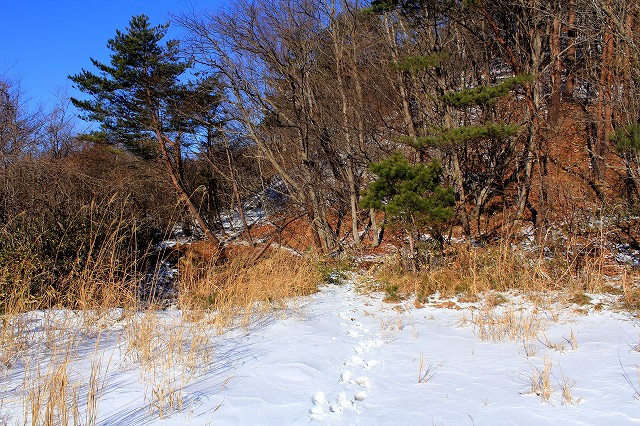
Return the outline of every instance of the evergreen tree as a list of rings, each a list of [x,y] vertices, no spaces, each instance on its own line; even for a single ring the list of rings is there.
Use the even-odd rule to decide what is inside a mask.
[[[442,245],[443,241],[441,227],[453,217],[454,193],[452,188],[440,185],[443,176],[442,168],[438,161],[434,160],[427,164],[410,164],[406,158],[400,153],[396,153],[379,162],[370,164],[370,170],[379,177],[370,184],[362,198],[361,204],[362,208],[373,208],[384,212],[390,222],[402,224],[409,237],[409,248],[414,271],[419,268],[418,253],[414,243],[415,234],[423,227],[429,228],[431,235]]]
[[[626,175],[625,184],[628,194],[627,198],[630,204],[638,203],[640,199],[640,123],[635,123],[624,126],[620,126],[616,128],[611,137],[612,142],[615,144],[616,150],[625,165]]]
[[[193,84],[180,82],[191,64],[180,59],[177,40],[161,43],[168,30],[168,24],[152,27],[146,14],[132,17],[126,32],[116,31],[116,36],[106,44],[112,52],[109,64],[104,64],[94,59],[90,59],[100,74],[84,70],[79,74],[69,77],[79,90],[89,95],[89,100],[72,99],[73,104],[83,112],[82,119],[100,123],[102,134],[110,141],[123,145],[130,150],[146,158],[159,157],[163,160],[168,174],[174,187],[209,240],[220,246],[219,241],[211,231],[185,190],[182,173],[182,166],[185,135],[194,132],[198,124],[198,109],[211,110],[211,104],[217,102],[217,95],[211,80]]]
[[[480,220],[492,196],[504,193],[505,183],[512,172],[510,168],[515,158],[515,142],[524,129],[521,125],[497,119],[495,107],[499,100],[509,95],[519,87],[532,80],[530,76],[523,75],[507,78],[495,85],[480,85],[463,90],[446,92],[434,98],[445,115],[444,124],[437,126],[425,126],[422,130],[422,134],[414,137],[401,137],[401,142],[414,148],[423,159],[435,150],[441,158],[448,158],[451,165],[448,175],[452,178],[460,203],[458,212],[466,235],[471,235],[470,219],[474,219],[477,224],[477,231],[481,234]],[[406,58],[395,66],[401,69],[412,71],[431,68],[439,66],[441,54],[434,56]],[[454,116],[465,117],[465,120],[453,120]],[[473,205],[470,215],[466,209],[469,204]],[[469,123],[465,125],[457,124],[462,121]]]

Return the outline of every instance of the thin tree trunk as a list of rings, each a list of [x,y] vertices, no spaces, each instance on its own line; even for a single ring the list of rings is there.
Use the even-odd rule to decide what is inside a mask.
[[[372,239],[372,243],[373,247],[377,247],[381,244],[380,237],[381,237],[377,222],[375,210],[372,207],[369,211],[370,219],[371,223]]]
[[[524,171],[524,175],[522,180],[517,203],[517,208],[515,216],[515,221],[523,219],[526,206],[529,204],[529,198],[532,182],[537,150],[539,141],[541,100],[540,90],[536,81],[530,83],[525,89],[528,105],[530,122],[528,128],[528,133],[527,144],[525,148]],[[538,73],[542,62],[542,57],[543,53],[541,32],[535,24],[530,29],[531,48],[530,52],[531,58],[531,72]]]
[[[458,207],[463,232],[467,237],[471,237],[471,232],[469,216],[467,210],[467,201],[466,192],[464,186],[464,181],[460,165],[457,148],[455,146],[453,149],[451,161],[452,161],[452,169],[451,171],[455,189],[459,196]],[[450,112],[447,107],[444,116],[445,128],[449,129],[453,127],[453,121]],[[445,83],[443,79],[445,77],[440,77],[439,80],[441,91],[444,91]]]
[[[409,244],[409,249],[410,255],[409,253],[409,258],[411,265],[412,270],[415,274],[416,273],[418,269],[415,248],[413,232],[413,227],[410,227],[408,234]]]
[[[558,3],[554,1],[554,14],[550,30],[549,39],[550,56],[552,64],[551,69],[551,95],[549,101],[549,123],[555,126],[558,122],[559,118],[562,95],[562,63],[560,37],[561,26],[559,12],[560,14]]]
[[[575,71],[574,69],[576,61],[576,39],[577,35],[575,25],[576,16],[575,11],[575,0],[569,0],[569,13],[567,25],[567,45],[565,61],[566,78],[563,96],[568,99],[572,99],[575,85]]]
[[[599,115],[597,122],[597,138],[593,153],[596,167],[594,171],[596,180],[600,186],[603,184],[605,176],[605,157],[608,143],[612,128],[612,93],[611,95],[613,75],[611,68],[612,67],[614,42],[611,26],[613,25],[610,18],[607,18],[604,31],[603,42],[602,60],[600,70],[600,88],[596,107]],[[607,6],[611,6],[609,1]]]
[[[231,178],[232,188],[238,209],[239,214],[243,225],[243,232],[248,242],[252,245],[254,244],[251,236],[249,226],[246,220],[244,212],[243,204],[241,200],[237,184],[237,181],[234,166],[233,166],[229,148],[227,143],[225,147]]]
[[[403,72],[399,70],[396,74],[398,87],[402,104],[403,118],[408,131],[408,136],[415,138],[417,134],[411,113],[408,92],[404,79]],[[385,12],[384,16],[385,28],[385,33],[390,49],[392,60],[397,63],[399,62],[399,55],[395,30],[390,25],[388,16]]]
[[[528,133],[527,144],[525,148],[524,173],[523,180],[521,183],[520,190],[518,196],[517,207],[514,219],[517,221],[523,218],[526,207],[528,202],[532,179],[534,165],[536,144],[535,129],[535,123],[537,119],[534,117],[528,127]]]
[[[354,174],[353,167],[353,160],[349,158],[347,166],[347,182],[349,190],[350,205],[351,215],[351,221],[353,236],[354,245],[358,246],[360,245],[359,226],[358,218],[357,195],[357,191]]]
[[[197,207],[194,205],[181,183],[172,164],[165,145],[166,142],[174,143],[170,140],[157,128],[155,132],[164,162],[171,181],[180,198],[185,204],[198,225],[204,233],[207,240],[208,240],[221,252],[223,245],[221,241],[214,234],[204,220]]]

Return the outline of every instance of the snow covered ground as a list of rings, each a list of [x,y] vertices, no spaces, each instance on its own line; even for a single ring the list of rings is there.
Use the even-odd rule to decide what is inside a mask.
[[[382,302],[383,294],[356,292],[358,277],[344,284],[322,286],[319,292],[296,302],[283,317],[277,313],[252,323],[248,328],[238,327],[219,334],[205,326],[207,318],[189,319],[179,311],[159,312],[149,324],[157,333],[147,347],[141,343],[145,334],[134,334],[132,324],[143,319],[140,314],[114,319],[99,335],[93,333],[76,345],[67,365],[68,383],[77,383],[79,417],[86,423],[91,398],[87,398],[92,367],[99,386],[95,418],[97,424],[220,425],[283,425],[294,424],[359,425],[537,425],[558,424],[613,425],[640,424],[640,333],[639,322],[628,313],[602,309],[578,307],[572,304],[535,302],[507,294],[507,301],[494,308],[468,303],[435,301],[422,308]],[[5,372],[0,385],[0,424],[24,424],[29,384],[46,376],[49,343],[44,340],[36,349],[42,362],[16,362]],[[33,313],[28,322],[32,331],[45,330],[44,323],[63,313]],[[186,345],[181,353],[168,352],[161,342]],[[142,347],[156,348],[155,352],[146,354]],[[185,328],[196,327],[197,331],[184,332]],[[196,347],[194,340],[205,337]]]

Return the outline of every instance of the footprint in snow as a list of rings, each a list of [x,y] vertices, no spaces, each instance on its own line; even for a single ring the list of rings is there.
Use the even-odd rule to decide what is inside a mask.
[[[380,363],[379,361],[375,360],[368,360],[370,361],[366,361],[363,367],[365,368],[363,369],[369,370]]]
[[[343,364],[346,366],[364,366],[365,364],[365,360],[358,356],[354,356],[349,360],[345,361]]]
[[[357,401],[362,401],[367,398],[366,392],[362,391],[355,393],[354,400]]]
[[[356,383],[362,387],[368,389],[372,387],[372,382],[370,378],[365,376],[361,376],[356,379],[355,382]]]
[[[351,408],[353,405],[352,401],[348,398],[345,392],[340,392],[338,395],[337,400],[332,406],[332,408],[337,406],[343,409],[346,408]],[[341,409],[340,412],[342,411]]]
[[[382,341],[378,339],[376,340],[371,339],[366,342],[361,342],[354,348],[357,354],[360,354],[368,352],[371,348],[378,347],[382,345]]]
[[[328,403],[325,392],[319,391],[313,395],[312,400],[314,405],[309,411],[309,415],[312,420],[323,421],[326,417],[327,413],[324,407],[328,405]]]
[[[315,405],[323,405],[328,403],[325,392],[319,391],[315,393],[314,394],[312,400]]]
[[[356,354],[361,355],[369,351],[370,348],[366,346],[368,345],[361,343],[354,347],[354,352],[355,350]]]
[[[320,406],[313,406],[309,411],[309,416],[312,420],[321,421],[325,419],[327,414],[324,408]]]
[[[354,395],[353,401],[348,398],[346,392],[339,392],[336,399],[328,408],[328,410],[333,413],[342,413],[345,409],[354,408],[354,401],[361,401],[366,398],[366,394],[363,392],[359,392]],[[329,414],[325,408],[328,404],[324,392],[316,392],[313,398],[314,406],[309,411],[311,420],[324,421],[328,415]]]

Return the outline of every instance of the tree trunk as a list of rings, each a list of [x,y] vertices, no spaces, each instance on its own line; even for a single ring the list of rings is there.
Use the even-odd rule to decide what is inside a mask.
[[[204,220],[198,209],[193,203],[182,185],[176,173],[176,170],[171,161],[165,145],[166,141],[172,144],[174,143],[158,129],[155,129],[155,132],[164,162],[171,181],[180,198],[186,205],[190,213],[205,235],[205,238],[211,242],[222,255],[223,243],[216,237]]]
[[[463,232],[467,237],[471,237],[471,232],[469,216],[467,209],[467,198],[461,169],[457,149],[453,146],[452,159],[451,157],[452,167],[451,174],[454,182],[454,186],[459,198],[458,203],[458,209],[463,230]],[[445,128],[448,129],[452,128],[453,122],[450,111],[446,107],[444,118]],[[445,84],[443,75],[439,78],[440,92],[444,93]]]
[[[381,235],[378,227],[376,215],[375,211],[372,207],[369,211],[370,219],[371,223],[372,239],[372,243],[373,247],[377,247],[380,245],[381,241],[380,239]]]
[[[560,37],[561,26],[560,21],[560,11],[557,2],[554,2],[554,14],[550,30],[549,39],[549,43],[551,62],[551,92],[548,109],[549,113],[548,123],[554,126],[558,124],[562,94],[562,65]]]
[[[603,185],[605,177],[605,158],[611,132],[612,128],[612,92],[613,72],[612,72],[614,48],[614,40],[612,32],[612,23],[610,18],[606,18],[603,39],[603,44],[602,59],[600,69],[600,88],[596,106],[599,116],[596,123],[597,127],[597,135],[596,144],[594,148],[595,178],[599,185]],[[610,0],[607,5],[610,6]]]
[[[349,193],[351,216],[351,224],[353,235],[353,240],[355,245],[358,246],[360,245],[359,227],[358,217],[357,196],[357,191],[354,174],[353,167],[353,161],[349,158],[347,166],[347,182],[349,189]]]
[[[227,143],[225,149],[230,170],[230,174],[232,186],[232,190],[238,207],[238,211],[243,225],[243,233],[248,242],[252,245],[254,245],[250,232],[249,226],[247,222],[245,217],[243,204],[241,200],[237,184],[236,174],[233,166],[230,151]]]
[[[575,71],[574,69],[576,61],[576,43],[577,31],[575,27],[576,14],[575,11],[575,0],[569,0],[569,6],[567,28],[567,44],[565,62],[566,78],[563,96],[567,99],[573,99],[573,95],[575,84]]]
[[[415,138],[417,134],[415,128],[410,108],[410,103],[407,88],[404,79],[403,72],[399,70],[396,74],[398,88],[402,104],[402,108],[403,118],[408,131],[408,136]],[[388,16],[385,12],[384,16],[385,28],[385,36],[387,37],[387,41],[390,47],[391,57],[394,62],[399,63],[399,55],[396,37],[395,29],[390,25]]]
[[[418,269],[416,256],[414,240],[413,231],[413,227],[410,227],[408,234],[409,246],[409,260],[411,264],[412,272],[416,273]]]

